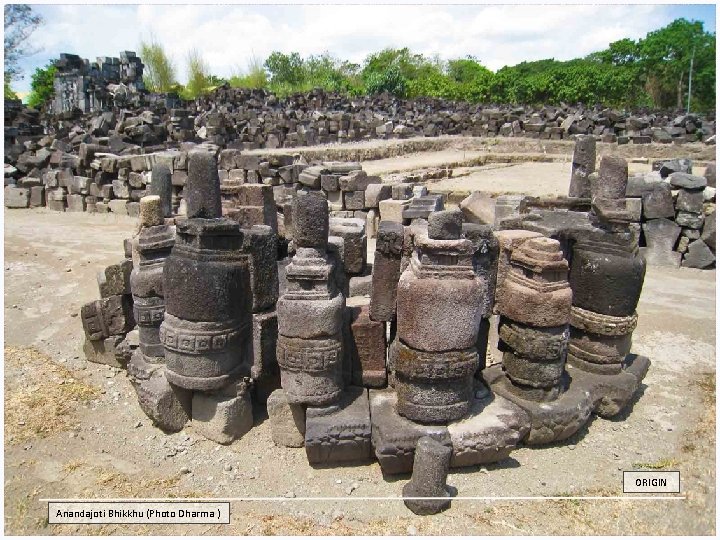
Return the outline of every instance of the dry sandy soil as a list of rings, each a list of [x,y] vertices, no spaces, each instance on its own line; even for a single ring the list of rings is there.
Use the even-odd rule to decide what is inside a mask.
[[[622,496],[622,471],[640,468],[680,470],[684,499],[622,500],[456,500],[449,511],[436,516],[416,517],[399,500],[367,501],[358,498],[399,496],[408,477],[383,478],[378,464],[328,469],[310,468],[302,450],[274,447],[266,417],[260,410],[251,435],[226,447],[204,440],[189,426],[179,434],[167,435],[152,426],[140,410],[125,372],[86,362],[82,350],[83,331],[78,315],[81,304],[98,297],[95,271],[122,258],[122,240],[132,232],[133,219],[112,215],[54,213],[43,209],[4,211],[5,452],[5,532],[9,534],[493,534],[715,534],[715,436],[715,271],[649,268],[639,308],[639,321],[634,340],[634,352],[649,356],[653,363],[639,397],[622,417],[612,420],[596,419],[569,441],[540,448],[520,448],[505,461],[491,466],[452,471],[448,482],[462,496],[493,497],[532,496]],[[232,502],[231,525],[213,526],[155,525],[55,526],[47,524],[47,507],[41,498],[94,497],[167,497],[232,497],[271,496],[288,497],[280,502]],[[347,497],[339,501],[301,501],[291,496]]]

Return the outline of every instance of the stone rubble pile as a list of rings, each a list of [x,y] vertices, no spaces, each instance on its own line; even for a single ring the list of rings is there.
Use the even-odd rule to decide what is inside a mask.
[[[640,249],[649,265],[697,268],[714,268],[716,263],[716,190],[715,161],[707,163],[703,177],[693,173],[692,159],[659,159],[652,162],[652,171],[648,173],[637,173],[629,177],[625,194],[629,221],[638,238]],[[473,193],[459,204],[467,220],[478,223],[499,225],[502,220],[517,215],[522,208],[561,206],[565,208],[589,210],[594,186],[612,186],[612,176],[603,175],[602,167],[596,172],[596,141],[590,137],[579,137],[574,147],[569,198],[541,201],[519,195],[507,195],[494,198],[479,192]]]
[[[332,217],[331,193],[366,193],[371,185],[356,164],[318,164],[288,193],[279,222],[271,184],[233,183],[229,171],[249,171],[227,155],[197,148],[188,154],[184,215],[172,215],[172,171],[161,163],[152,168],[153,194],[140,198],[138,231],[125,244],[125,258],[98,276],[101,299],[81,307],[88,360],[126,367],[143,410],[163,431],[177,431],[187,426],[213,441],[227,445],[251,431],[255,412],[266,406],[275,445],[304,448],[309,464],[323,468],[378,460],[384,474],[413,473],[403,492],[409,509],[423,515],[447,509],[453,489],[446,485],[448,469],[503,461],[518,447],[566,440],[584,426],[593,412],[606,418],[618,415],[633,398],[650,365],[649,359],[630,353],[645,270],[627,193],[627,164],[620,158],[602,158],[599,175],[605,182],[591,182],[590,212],[533,209],[505,217],[498,228],[465,222],[463,210],[444,210],[443,201],[405,184],[390,185],[389,198],[380,200],[374,265],[367,264],[367,221],[353,217]],[[502,362],[486,366],[492,328],[497,324]],[[365,279],[361,293],[349,293],[348,281]]]
[[[15,184],[22,189],[36,186],[57,187],[45,181],[45,174],[56,169],[72,169],[72,175],[90,178],[100,186],[115,178],[130,180],[121,170],[142,171],[117,160],[140,159],[140,155],[170,150],[183,152],[187,143],[215,145],[222,150],[270,149],[381,139],[459,135],[480,137],[517,136],[554,140],[587,137],[597,141],[625,144],[701,142],[715,144],[715,113],[706,115],[640,111],[634,113],[603,108],[565,105],[534,107],[474,105],[433,99],[401,100],[387,95],[353,98],[317,90],[280,99],[264,90],[234,89],[224,86],[193,102],[181,102],[173,94],[147,94],[142,83],[143,63],[134,53],[125,51],[118,58],[102,57],[92,63],[75,55],[63,54],[58,61],[54,100],[43,114],[9,99],[5,104],[5,185]],[[248,168],[268,179],[278,174],[283,178],[291,173]],[[95,154],[109,159],[90,167]],[[49,200],[59,202],[60,194],[47,194]]]
[[[283,100],[263,90],[234,89],[224,85],[187,108],[196,118],[197,136],[220,145],[231,144],[243,149],[290,147],[374,139],[389,139],[421,136],[458,135],[486,137],[501,136],[519,136],[543,139],[564,139],[581,134],[593,135],[604,142],[643,144],[653,142],[664,143],[702,141],[714,142],[715,115],[678,114],[638,111],[633,113],[605,108],[562,105],[536,107],[475,105],[436,99],[403,100],[384,94],[378,96],[351,98],[317,89],[305,94],[294,94]]]

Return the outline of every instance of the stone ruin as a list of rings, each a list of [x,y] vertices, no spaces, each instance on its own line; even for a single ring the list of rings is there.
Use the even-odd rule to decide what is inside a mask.
[[[96,62],[91,62],[76,55],[64,53],[54,63],[57,70],[54,81],[54,96],[49,106],[49,112],[58,115],[75,111],[82,113],[101,113],[116,107],[128,106],[135,102],[139,102],[141,94],[146,91],[143,80],[143,65],[140,58],[132,51],[122,51],[119,57],[98,57]]]
[[[693,161],[687,158],[679,159],[657,159],[652,162],[652,172],[636,173],[628,178],[624,194],[629,228],[635,232],[640,250],[650,266],[684,267],[702,269],[716,268],[716,184],[715,161],[707,162],[703,176],[693,173]],[[607,155],[600,160],[600,168],[596,171],[596,140],[589,136],[579,136],[576,141],[571,166],[571,176],[568,197],[551,199],[534,198],[520,195],[504,195],[494,198],[480,192],[473,193],[460,203],[465,219],[471,222],[498,226],[503,219],[553,207],[567,210],[590,211],[592,202],[593,184],[608,185],[613,174]],[[627,169],[627,164],[618,166]]]
[[[87,360],[126,368],[143,411],[162,431],[175,432],[188,425],[207,438],[226,445],[252,430],[255,412],[266,406],[273,442],[280,446],[303,448],[313,467],[345,466],[377,460],[385,475],[413,473],[403,492],[408,507],[417,514],[437,513],[450,505],[447,469],[501,462],[520,446],[564,441],[579,431],[593,415],[615,417],[634,399],[651,362],[630,352],[646,265],[640,250],[628,189],[627,163],[622,158],[604,157],[589,184],[589,211],[535,208],[502,218],[497,227],[466,222],[463,210],[443,208],[444,200],[402,184],[390,187],[390,213],[380,211],[373,264],[366,262],[367,221],[353,217],[331,217],[332,192],[322,188],[330,181],[318,170],[288,197],[283,214],[274,213],[270,186],[221,180],[215,153],[197,149],[188,154],[184,212],[178,216],[173,203],[172,172],[160,163],[152,168],[151,194],[140,198],[138,230],[125,244],[125,260],[104,270],[98,277],[101,299],[81,307]],[[355,164],[333,164],[348,193],[363,192]],[[361,292],[350,292],[349,282],[362,276],[366,283]],[[503,361],[487,365],[496,346]]]

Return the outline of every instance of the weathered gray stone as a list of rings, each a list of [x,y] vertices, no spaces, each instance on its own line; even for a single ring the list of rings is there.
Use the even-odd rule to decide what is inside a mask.
[[[375,183],[368,185],[365,191],[365,207],[370,208],[379,208],[379,203],[384,200],[392,198],[392,186],[387,184]]]
[[[164,217],[172,217],[172,174],[169,167],[163,163],[159,163],[154,165],[152,169],[151,190],[151,195],[156,195],[160,197],[162,212]]]
[[[420,438],[417,443],[414,458],[413,473],[410,482],[403,487],[403,496],[405,505],[414,513],[420,515],[433,515],[450,508],[450,495],[446,484],[452,450],[430,437],[425,436]]]
[[[342,254],[342,262],[346,273],[351,274],[359,274],[364,271],[367,255],[367,237],[365,231],[365,221],[358,218],[329,218],[329,234],[342,238],[344,242]]]
[[[495,210],[495,220],[494,225],[496,229],[500,229],[503,220],[515,216],[519,215],[519,208],[525,197],[522,195],[501,195],[496,199]]]
[[[671,185],[677,188],[694,189],[701,189],[707,186],[707,179],[704,177],[681,172],[675,172],[669,175],[669,180]]]
[[[45,195],[45,186],[34,186],[30,188],[30,199],[29,204],[30,208],[34,208],[41,207],[45,206],[46,202]]]
[[[308,407],[306,411],[305,447],[309,464],[325,466],[343,463],[353,463],[369,461],[372,453],[370,410],[367,389],[350,386],[343,392],[337,404],[324,407]]]
[[[164,366],[145,362],[138,348],[133,354],[127,368],[129,376],[136,393],[140,407],[154,424],[165,431],[172,432],[180,431],[190,420],[192,401],[192,392],[172,385],[167,380],[164,375]]]
[[[116,264],[107,266],[103,271],[98,272],[97,279],[100,294],[103,298],[116,295],[130,294],[130,277],[133,267],[132,261],[126,259]]]
[[[706,216],[702,232],[701,238],[706,245],[714,252],[716,248],[716,212],[713,212]]]
[[[186,217],[191,218],[201,218],[208,219],[222,217],[220,190],[220,182],[218,174],[217,162],[212,154],[198,150],[188,153],[188,179],[185,188],[185,199],[187,203]]]
[[[702,189],[694,190],[680,189],[677,198],[675,208],[680,211],[684,211],[692,213],[697,213],[699,214],[703,212],[703,206],[704,198]]]
[[[193,392],[192,405],[192,426],[203,436],[220,444],[229,444],[234,440],[239,439],[253,427],[253,415],[249,387],[245,381],[235,381],[222,388],[212,392]]]
[[[298,448],[303,447],[305,443],[305,410],[303,406],[288,403],[287,397],[283,389],[279,389],[272,392],[267,400],[267,407],[272,439],[275,444],[279,446]]]
[[[400,268],[404,237],[404,230],[401,224],[388,221],[381,221],[377,233],[376,248],[372,276],[372,292],[370,308],[370,319],[378,321],[389,321],[394,319],[396,311],[397,285],[400,275]]]
[[[356,191],[343,191],[343,201],[345,209],[350,210],[362,210],[365,206],[365,192],[361,190]]]
[[[279,293],[279,286],[276,261],[277,257],[277,236],[269,225],[255,225],[250,229],[245,229],[243,236],[243,249],[249,256],[250,282],[253,299],[252,306],[252,312],[264,311],[273,307],[277,301]]]
[[[372,388],[380,388],[386,386],[387,382],[386,361],[386,330],[384,322],[370,320],[368,305],[359,307],[352,308],[352,321],[350,328],[349,343],[352,349],[350,353],[353,359],[352,372],[353,385]]]
[[[379,203],[380,217],[381,221],[387,221],[402,224],[406,221],[403,215],[404,211],[410,206],[410,200],[398,200],[394,199],[384,200]]]
[[[681,257],[673,250],[682,229],[672,221],[664,218],[648,220],[642,226],[646,241],[647,248],[642,248],[642,252],[648,264],[652,266],[670,266],[679,267]]]
[[[372,429],[372,445],[382,470],[384,474],[400,474],[412,471],[416,443],[421,437],[429,435],[449,448],[452,446],[447,426],[443,425],[427,425],[414,422],[398,414],[396,410],[397,396],[391,389],[379,390],[370,389],[369,394]]]
[[[450,467],[464,467],[497,462],[507,458],[526,436],[530,426],[530,419],[524,411],[509,400],[497,395],[488,394],[485,398],[474,398],[469,411],[466,417],[452,422],[447,425],[453,450]]]
[[[293,201],[292,211],[293,231],[293,238],[297,247],[306,247],[325,248],[329,231],[328,208],[325,198],[319,192],[310,192],[306,194],[299,194]]]
[[[462,232],[463,214],[458,208],[454,210],[439,211],[431,213],[428,219],[428,234],[430,238],[438,240],[455,240],[460,238]]]
[[[707,186],[712,187],[716,187],[716,162],[713,161],[708,164],[705,170],[705,177],[707,181]]]
[[[252,339],[247,342],[251,350],[247,353],[251,361],[251,368],[250,373],[254,381],[255,398],[260,402],[265,402],[270,394],[276,389],[280,388],[280,374],[277,359],[277,338],[278,334],[277,317],[275,310],[259,313],[253,313],[252,318]]]
[[[86,208],[85,196],[78,194],[68,194],[67,197],[67,212],[84,212]]]
[[[413,196],[413,184],[407,183],[400,183],[392,185],[392,199],[397,200],[410,200]]]
[[[696,240],[689,244],[687,253],[684,257],[682,263],[682,267],[695,268],[706,268],[714,264],[715,260],[715,256],[703,240]]]
[[[97,340],[91,340],[88,336],[84,342],[83,350],[88,361],[95,363],[108,365],[116,368],[125,369],[126,361],[118,355],[118,347],[124,337],[115,335],[109,337]]]
[[[81,309],[81,319],[87,337],[91,340],[99,340],[116,335],[123,335],[131,330],[135,325],[132,309],[132,303],[129,295],[115,295],[84,304]]]
[[[582,197],[586,198],[591,196],[590,175],[595,171],[596,149],[596,143],[595,138],[591,135],[578,135],[575,144],[572,163],[571,180],[568,195],[571,197]]]
[[[460,202],[459,207],[463,213],[464,218],[467,222],[481,224],[493,225],[495,222],[495,211],[496,199],[484,193],[476,191]]]
[[[677,224],[683,227],[691,229],[702,229],[704,221],[704,215],[701,213],[689,212],[683,211],[679,211],[676,216],[675,220]]]

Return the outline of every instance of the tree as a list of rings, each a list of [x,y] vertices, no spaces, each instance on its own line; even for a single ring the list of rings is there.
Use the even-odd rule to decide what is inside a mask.
[[[44,68],[37,68],[31,78],[31,92],[28,98],[28,106],[39,109],[51,100],[54,94],[54,77],[57,70],[54,64],[50,63]]]
[[[173,63],[166,53],[162,45],[157,42],[154,37],[151,37],[149,42],[142,41],[140,45],[140,55],[145,67],[143,74],[143,78],[146,86],[151,92],[169,92],[174,85],[177,84],[176,79],[175,67]]]
[[[660,29],[647,34],[646,38],[640,40],[638,44],[639,54],[638,64],[656,107],[683,107],[685,90],[687,86],[691,57],[695,54],[694,67],[700,75],[700,86],[693,90],[693,93],[700,92],[704,101],[709,102],[709,92],[714,103],[715,84],[710,82],[715,73],[715,35],[704,31],[702,22],[680,18]]]
[[[396,65],[391,65],[381,71],[374,71],[369,73],[365,79],[365,83],[368,94],[376,94],[386,92],[398,97],[406,97],[408,82],[402,75],[400,68]]]
[[[41,16],[34,13],[29,5],[21,4],[5,4],[4,9],[4,60],[5,64],[4,73],[10,76],[10,80],[22,78],[19,62],[24,58],[37,53],[38,49],[33,49],[28,40],[32,34],[43,21]]]
[[[187,99],[195,99],[208,91],[210,86],[210,78],[209,69],[205,61],[197,50],[193,49],[188,54],[187,60],[188,66],[188,81],[185,88],[186,92],[184,97]]]
[[[282,94],[288,93],[302,85],[306,79],[305,63],[298,53],[294,52],[288,55],[278,51],[273,51],[265,61],[264,66],[270,75],[270,85],[273,90]]]
[[[19,99],[18,97],[12,89],[10,85],[10,76],[7,72],[4,75],[4,100],[15,100]]]

